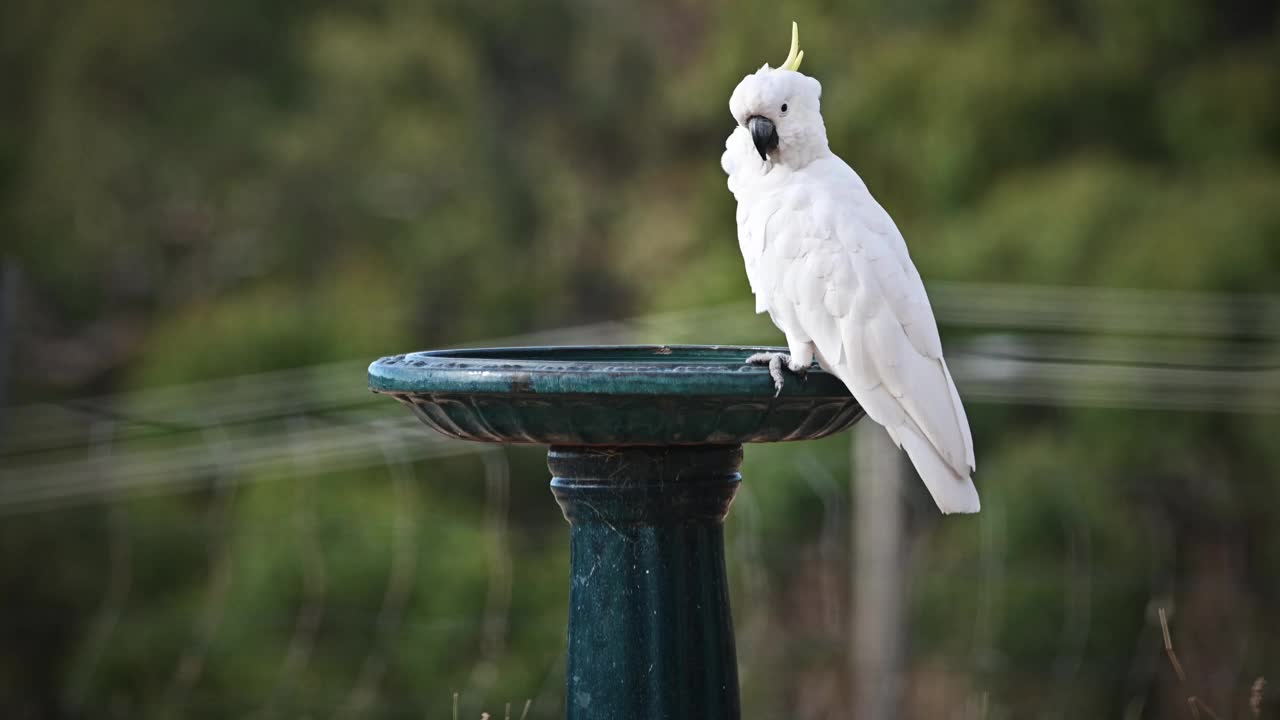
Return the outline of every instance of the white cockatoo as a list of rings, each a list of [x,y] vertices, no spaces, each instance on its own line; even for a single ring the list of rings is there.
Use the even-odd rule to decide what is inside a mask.
[[[798,50],[798,29],[793,22],[791,51],[785,63],[775,70],[767,65],[740,81],[729,102],[737,126],[727,140],[721,163],[737,203],[738,238],[757,312],[766,312],[785,334],[790,354],[762,353],[747,360],[768,365],[779,393],[783,385],[782,366],[803,374],[816,358],[821,367],[840,378],[871,419],[883,426],[898,446],[906,451],[942,513],[977,513],[979,498],[970,477],[975,467],[973,443],[964,409],[944,359],[939,334],[927,294],[900,231],[852,168],[830,150],[819,105],[820,82],[797,71],[804,54]]]

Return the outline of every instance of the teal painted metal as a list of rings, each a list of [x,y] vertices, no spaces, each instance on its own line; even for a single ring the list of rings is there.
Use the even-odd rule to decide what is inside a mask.
[[[789,375],[778,398],[766,368],[743,363],[750,354],[783,349],[727,346],[597,346],[436,351],[384,357],[369,367],[369,387],[407,405],[425,424],[451,437],[483,442],[548,444],[553,493],[570,525],[571,565],[567,707],[569,720],[738,719],[740,711],[723,541],[723,522],[741,479],[742,444],[819,438],[850,427],[863,413],[839,380],[814,366],[803,380]]]
[[[388,392],[476,393],[562,395],[650,395],[663,394],[746,397],[772,397],[774,392],[766,367],[744,364],[745,357],[757,352],[786,352],[786,348],[729,346],[672,346],[606,346],[501,348],[434,351],[404,354],[380,359],[370,366],[370,389]],[[809,398],[838,396],[848,399],[849,394],[838,379],[815,366],[804,381],[790,375],[782,394]]]
[[[741,445],[726,446],[607,449],[552,446],[549,455],[553,492],[571,526],[571,579],[567,673],[567,717],[571,720],[677,720],[696,717],[735,720],[740,716],[736,663],[724,555],[723,522],[740,481]]]
[[[840,431],[858,420],[862,411],[840,381],[814,365],[803,381],[789,374],[778,398],[765,367],[744,365],[743,359],[756,352],[781,350],[777,348],[722,346],[629,346],[621,347],[509,348],[426,352],[383,358],[369,366],[369,388],[404,402],[423,422],[450,437],[484,442],[580,445],[664,445],[729,444],[814,439]]]

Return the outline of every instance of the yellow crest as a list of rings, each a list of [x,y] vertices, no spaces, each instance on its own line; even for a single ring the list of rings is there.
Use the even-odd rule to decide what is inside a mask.
[[[793,21],[792,26],[792,37],[790,51],[788,57],[780,67],[780,69],[798,71],[802,60],[804,56],[804,52],[799,50],[798,35],[798,24]]]

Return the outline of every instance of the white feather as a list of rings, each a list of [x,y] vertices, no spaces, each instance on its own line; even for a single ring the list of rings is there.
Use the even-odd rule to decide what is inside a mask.
[[[909,456],[942,512],[977,512],[980,504],[970,476],[976,465],[968,421],[945,361],[929,299],[897,226],[848,165],[828,150],[818,109],[816,80],[788,71],[764,69],[743,79],[730,104],[741,125],[747,116],[776,106],[786,97],[794,108],[790,116],[775,119],[782,142],[768,161],[762,161],[745,127],[738,127],[728,140],[722,162],[738,204],[738,237],[758,313],[766,310],[794,348],[811,341],[820,364],[844,382],[872,420],[882,424]]]

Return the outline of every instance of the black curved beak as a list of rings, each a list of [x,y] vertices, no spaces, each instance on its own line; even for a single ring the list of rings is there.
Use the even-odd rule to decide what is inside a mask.
[[[768,152],[778,147],[779,140],[774,123],[766,117],[756,115],[748,118],[746,125],[752,136],[753,142],[762,159],[766,161]]]

